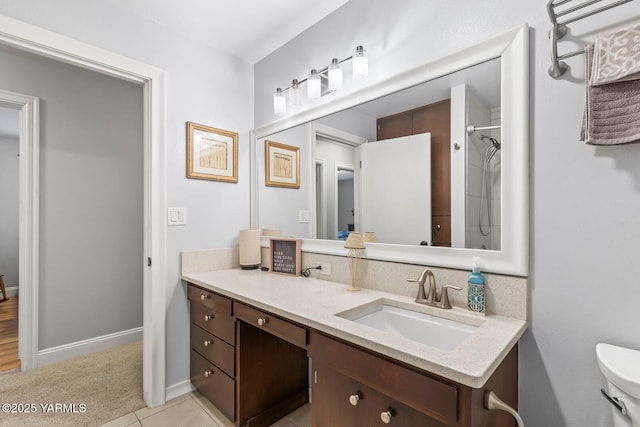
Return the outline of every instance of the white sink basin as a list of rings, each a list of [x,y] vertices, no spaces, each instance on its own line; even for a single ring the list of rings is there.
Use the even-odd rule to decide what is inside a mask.
[[[427,314],[387,304],[381,301],[372,304],[368,304],[337,314],[337,316],[418,342],[445,350],[452,350],[461,342],[475,331],[479,327],[464,323]]]

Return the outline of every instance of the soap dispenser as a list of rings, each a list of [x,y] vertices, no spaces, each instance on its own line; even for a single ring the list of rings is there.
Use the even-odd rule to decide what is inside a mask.
[[[477,257],[473,257],[473,265],[472,272],[469,276],[468,281],[468,309],[473,312],[485,314],[486,305],[485,288],[485,278],[480,272],[480,258]]]

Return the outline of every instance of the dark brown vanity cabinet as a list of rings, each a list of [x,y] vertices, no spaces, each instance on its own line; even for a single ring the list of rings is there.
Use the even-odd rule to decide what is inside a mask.
[[[484,394],[491,389],[510,406],[517,407],[517,366],[518,360],[517,345],[512,349],[482,388],[476,389],[430,373],[316,331],[287,319],[196,286],[189,283],[187,292],[191,305],[191,383],[237,426],[269,426],[309,400],[309,357],[311,358],[312,422],[314,427],[406,426],[437,427],[514,427],[514,419],[505,412],[484,410]]]
[[[306,338],[307,330],[302,326],[237,301],[234,304],[234,312],[237,319],[237,358],[238,364],[237,419],[236,426],[268,426],[309,401],[308,380],[308,361],[306,347]]]
[[[431,427],[455,426],[460,427],[511,427],[515,425],[513,417],[500,411],[487,411],[484,407],[484,394],[487,389],[492,390],[506,402],[517,407],[517,348],[514,348],[482,389],[475,389],[401,364],[319,333],[310,333],[308,349],[312,362],[313,427],[382,426],[386,424],[410,427],[416,426]]]
[[[231,420],[235,420],[235,398],[236,390],[235,367],[235,321],[232,311],[233,301],[228,298],[197,287],[189,284],[187,290],[187,296],[190,301],[190,317],[191,321],[190,334],[190,377],[191,383],[227,417]]]
[[[308,361],[306,348],[307,336],[306,328],[279,317],[188,283],[187,296],[191,303],[190,311],[191,321],[190,334],[191,360],[190,375],[191,383],[229,419],[239,426],[261,427],[270,425],[308,401]]]

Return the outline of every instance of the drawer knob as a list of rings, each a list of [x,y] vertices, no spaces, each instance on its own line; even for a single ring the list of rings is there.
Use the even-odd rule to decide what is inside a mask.
[[[213,370],[209,370],[204,372],[205,377],[208,377],[214,373]]]
[[[388,424],[391,422],[392,415],[393,415],[391,411],[388,410],[383,412],[380,415],[380,417],[383,423]]]
[[[436,227],[437,230],[441,230],[441,228],[442,228],[440,224],[437,224]]]
[[[268,319],[266,318],[258,318],[257,322],[259,326],[263,326],[267,323]]]
[[[205,321],[207,321],[211,320],[216,316],[212,315],[205,315],[204,318]]]
[[[205,340],[203,344],[204,344],[205,347],[207,347],[212,344],[212,341],[210,340]]]
[[[356,394],[352,395],[349,397],[349,401],[352,406],[356,406],[361,398],[360,394],[358,391]]]
[[[208,295],[202,294],[201,296],[201,300],[204,301],[208,299],[209,297]]]

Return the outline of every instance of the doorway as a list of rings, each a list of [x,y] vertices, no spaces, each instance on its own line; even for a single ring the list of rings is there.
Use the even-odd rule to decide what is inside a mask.
[[[315,231],[313,238],[333,240],[346,240],[348,232],[358,228],[359,220],[359,198],[356,190],[358,183],[358,177],[354,148],[366,143],[367,139],[326,125],[318,122],[313,122],[310,127],[312,156],[315,168],[315,185],[311,187],[312,215],[312,225],[311,230]]]
[[[19,21],[3,17],[0,32],[0,43],[18,49],[73,65],[140,85],[143,89],[143,140],[144,166],[140,172],[143,176],[144,185],[144,242],[140,262],[145,266],[143,272],[143,380],[144,400],[151,407],[164,404],[166,396],[165,362],[166,358],[165,308],[165,248],[166,244],[164,223],[166,209],[164,151],[165,125],[165,71],[161,69],[100,49],[92,48],[86,44]],[[25,156],[21,151],[21,161],[26,167],[21,169],[21,182],[25,182],[29,191],[23,193],[33,196],[21,204],[21,218],[26,218],[24,237],[26,245],[19,244],[21,252],[26,251],[28,256],[21,258],[20,263],[28,263],[24,269],[24,280],[19,280],[25,289],[20,289],[20,353],[23,366],[28,361],[28,368],[36,367],[38,347],[38,199],[38,132],[37,98],[18,97],[8,103],[22,108],[21,137],[25,138]],[[30,307],[29,313],[25,313],[24,306]]]
[[[0,212],[0,279],[5,288],[6,296],[0,293],[0,373],[20,369],[20,360],[18,356],[18,309],[19,241],[19,109],[0,106],[0,198],[2,205]]]

